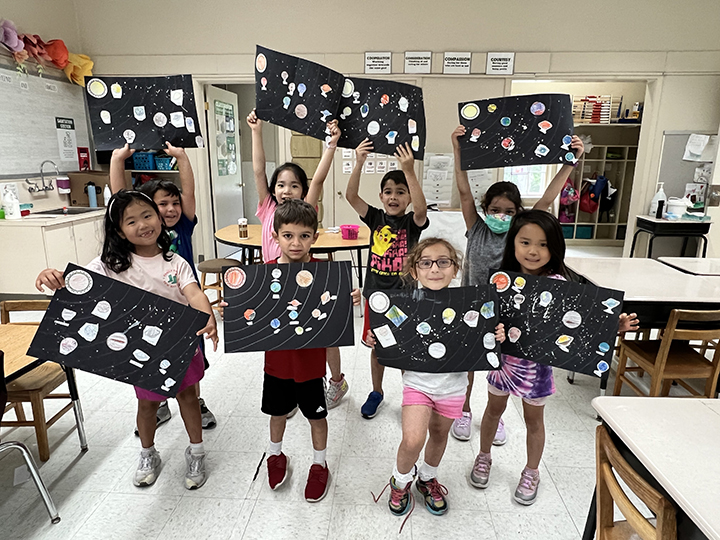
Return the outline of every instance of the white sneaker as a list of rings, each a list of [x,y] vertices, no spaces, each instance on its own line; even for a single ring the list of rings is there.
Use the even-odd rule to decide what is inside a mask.
[[[349,389],[349,385],[346,380],[343,373],[340,381],[336,382],[331,379],[329,381],[326,392],[326,401],[328,410],[332,409],[339,405],[344,396],[346,395]]]
[[[138,487],[144,487],[152,485],[156,480],[160,472],[162,462],[159,453],[154,448],[149,452],[141,451],[140,460],[139,464],[133,479],[133,484]]]
[[[198,489],[206,482],[207,476],[205,466],[206,453],[198,454],[192,454],[190,446],[186,448],[185,456],[187,469],[185,477],[185,487],[190,490]]]

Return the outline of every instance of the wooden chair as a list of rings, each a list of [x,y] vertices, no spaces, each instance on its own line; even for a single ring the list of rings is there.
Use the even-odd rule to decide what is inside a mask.
[[[637,385],[627,377],[626,372],[647,372],[651,379],[649,396],[667,396],[674,381],[687,390],[694,397],[714,398],[720,367],[720,349],[714,349],[713,360],[708,360],[687,342],[691,340],[708,341],[720,338],[720,311],[705,311],[673,310],[661,340],[631,341],[622,340],[618,358],[618,368],[613,394],[618,396],[624,382],[638,395],[645,395]],[[698,392],[687,383],[685,379],[705,379],[705,387],[702,394]],[[678,328],[679,323],[689,323],[696,328],[710,327],[710,329],[700,329]],[[634,362],[637,367],[627,367],[627,360]]]
[[[217,295],[217,299],[209,303],[215,309],[222,309],[218,305],[222,300],[222,292],[223,288],[222,271],[222,267],[238,267],[243,265],[239,261],[232,259],[219,258],[215,259],[208,259],[198,264],[197,268],[201,272],[200,287],[203,292],[207,290],[215,290]],[[207,274],[214,274],[216,278],[214,283],[206,284]]]
[[[14,408],[16,415],[16,420],[3,420],[1,426],[34,427],[37,441],[40,460],[44,462],[49,459],[50,453],[47,429],[73,408],[70,394],[57,394],[51,393],[66,381],[66,375],[61,366],[53,362],[47,362],[10,383],[8,387],[8,405],[3,407],[3,412]],[[4,323],[9,320],[11,311],[45,311],[49,304],[49,300],[14,301],[0,301],[0,318]],[[44,399],[67,399],[68,403],[56,414],[47,421],[44,404]],[[27,421],[22,403],[31,403],[32,419]],[[32,324],[37,325],[38,323],[9,323],[5,324]]]
[[[646,540],[673,540],[677,538],[677,523],[675,509],[671,503],[651,486],[627,463],[613,443],[605,427],[601,425],[596,428],[596,463],[597,485],[596,489],[597,511],[597,540],[641,539]],[[621,478],[630,489],[655,515],[654,523],[643,516],[641,512],[635,507],[621,487],[614,473]],[[627,521],[614,522],[614,505],[616,505]]]

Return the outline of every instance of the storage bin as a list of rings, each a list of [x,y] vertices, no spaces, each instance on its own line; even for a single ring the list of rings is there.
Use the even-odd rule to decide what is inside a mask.
[[[155,170],[156,167],[154,153],[150,152],[135,152],[133,155],[133,168],[137,170]]]
[[[342,225],[340,226],[342,238],[346,240],[356,240],[358,237],[359,229],[359,225]]]
[[[172,157],[166,156],[157,156],[153,159],[155,159],[155,165],[157,170],[171,170],[172,168],[171,161],[172,163]]]
[[[592,239],[594,227],[590,225],[579,225],[576,227],[576,231],[575,238],[578,239]]]
[[[574,226],[572,225],[561,225],[563,234],[563,238],[567,239],[571,239],[573,238],[574,230]]]

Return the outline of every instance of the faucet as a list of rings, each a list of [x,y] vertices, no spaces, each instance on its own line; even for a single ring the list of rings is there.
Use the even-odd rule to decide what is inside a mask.
[[[44,176],[43,168],[46,163],[51,163],[54,168],[56,173],[56,177],[59,176],[59,171],[57,165],[51,160],[46,160],[41,163],[40,173],[42,186],[38,186],[36,182],[32,182],[28,179],[26,179],[26,183],[31,187],[27,188],[30,193],[44,191],[55,190],[51,180],[46,184]]]

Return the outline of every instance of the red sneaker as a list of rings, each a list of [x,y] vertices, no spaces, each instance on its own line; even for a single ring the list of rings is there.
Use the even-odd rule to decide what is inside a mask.
[[[288,468],[289,459],[285,454],[281,453],[278,455],[272,455],[267,459],[268,477],[270,488],[274,490],[280,487],[289,477]]]
[[[310,469],[307,482],[305,489],[305,497],[308,502],[318,502],[324,498],[328,492],[330,481],[330,474],[327,465],[323,466],[317,464],[313,464]]]

